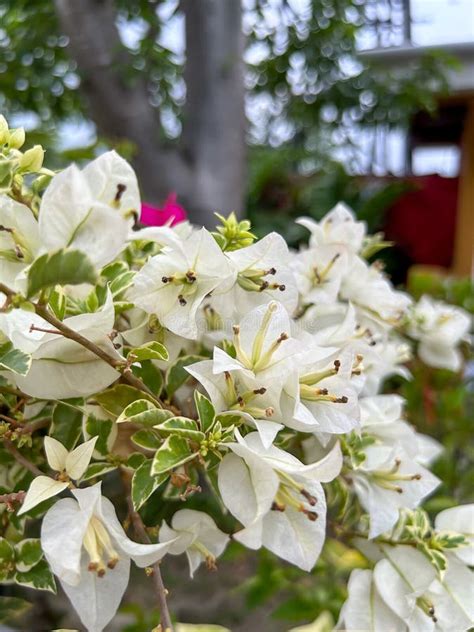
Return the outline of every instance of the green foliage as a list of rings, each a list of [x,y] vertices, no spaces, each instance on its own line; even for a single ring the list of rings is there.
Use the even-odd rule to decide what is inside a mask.
[[[70,400],[67,402],[58,402],[54,408],[52,418],[52,423],[50,431],[50,435],[59,441],[69,450],[73,449],[82,433],[82,423],[83,415],[82,411],[78,406],[82,405],[82,400]]]
[[[0,620],[3,624],[19,617],[27,612],[27,610],[31,608],[31,604],[25,600],[15,597],[0,596]]]
[[[185,438],[175,435],[170,435],[156,452],[153,460],[151,473],[155,476],[166,473],[179,466],[187,462],[195,456]]]
[[[135,511],[138,511],[162,483],[168,478],[167,472],[157,476],[151,476],[151,471],[152,459],[147,459],[135,470],[132,481],[132,500]]]
[[[202,356],[192,355],[182,356],[175,361],[169,368],[166,373],[165,387],[168,399],[171,399],[174,394],[187,380],[191,379],[190,375],[186,370],[187,366],[205,359]]]
[[[0,582],[5,583],[13,582],[19,585],[34,588],[38,590],[46,590],[55,593],[56,589],[55,581],[47,563],[43,559],[43,554],[39,539],[30,539],[24,540],[14,546],[4,538],[0,538]]]
[[[28,273],[28,286],[27,293],[28,297],[32,297],[40,291],[44,289],[52,287],[58,284],[63,285],[75,285],[85,283],[95,284],[97,276],[93,265],[85,253],[78,250],[66,250],[62,249],[52,254],[47,253],[39,257],[30,267]]]
[[[23,376],[27,374],[31,365],[31,355],[14,348],[10,342],[5,343],[0,345],[0,369],[4,369]]]

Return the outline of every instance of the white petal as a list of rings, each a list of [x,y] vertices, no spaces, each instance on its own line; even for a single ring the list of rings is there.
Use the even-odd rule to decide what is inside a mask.
[[[313,568],[318,558],[325,540],[326,516],[326,505],[323,491],[318,483],[307,484],[307,490],[318,499],[315,509],[319,517],[313,522],[304,514],[289,508],[282,512],[278,511],[269,511],[263,520],[262,544],[275,554],[308,572]]]
[[[346,632],[406,632],[406,626],[384,602],[381,598],[372,580],[372,570],[356,570],[352,572],[348,585],[348,598],[341,611],[341,628]]]
[[[44,447],[48,463],[53,470],[60,472],[64,470],[66,466],[66,461],[68,454],[68,450],[57,440],[52,437],[46,436],[44,439]]]
[[[121,558],[113,570],[108,570],[103,577],[99,578],[96,573],[87,571],[88,561],[85,551],[82,556],[80,581],[77,585],[72,585],[64,581],[60,582],[65,592],[88,632],[101,632],[113,618],[117,611],[129,581],[130,562],[128,558]]]
[[[284,426],[281,424],[272,421],[262,420],[252,420],[258,432],[262,442],[262,445],[266,448],[270,447],[278,433]]]
[[[93,504],[84,510],[79,507],[78,502],[70,497],[58,501],[44,516],[41,529],[41,545],[47,560],[55,574],[61,580],[70,584],[77,584],[80,580],[80,566],[82,545],[88,524],[93,511]]]
[[[21,508],[18,512],[18,516],[30,510],[42,502],[60,493],[68,487],[68,483],[57,481],[47,476],[37,476],[31,483]]]
[[[447,509],[441,512],[436,516],[435,523],[435,529],[463,534],[467,540],[469,545],[455,549],[451,552],[469,566],[474,566],[474,504],[467,504]]]
[[[96,514],[103,522],[112,537],[121,551],[134,560],[138,567],[145,567],[150,565],[161,559],[168,551],[174,540],[165,543],[149,544],[143,544],[135,542],[129,539],[125,533],[117,517],[113,504],[106,497],[101,497],[96,507]]]
[[[86,470],[91,460],[95,445],[98,437],[96,436],[80,445],[73,450],[67,455],[65,467],[66,471],[70,477],[74,480],[80,479]]]
[[[444,632],[459,631],[466,631],[474,626],[474,572],[453,556],[448,555],[448,567],[442,580],[433,582],[428,592],[428,596],[434,602],[435,610],[435,615],[438,619],[439,628]]]
[[[279,480],[274,471],[258,458],[251,454],[247,454],[245,461],[234,454],[227,454],[219,465],[218,484],[223,502],[233,515],[243,524],[247,526],[269,511],[279,486]]]

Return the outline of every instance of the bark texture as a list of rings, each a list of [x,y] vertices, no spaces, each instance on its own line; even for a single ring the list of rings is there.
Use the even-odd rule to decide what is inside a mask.
[[[244,191],[244,162],[245,154],[244,131],[243,38],[241,26],[241,8],[239,0],[183,0],[181,6],[186,18],[186,62],[185,75],[187,94],[183,117],[183,133],[179,143],[171,144],[164,140],[161,133],[158,109],[151,107],[146,81],[138,78],[130,84],[124,81],[122,71],[128,55],[121,45],[116,26],[116,8],[113,0],[54,0],[62,31],[68,36],[71,55],[76,60],[82,79],[81,89],[88,105],[90,115],[100,134],[110,138],[128,138],[137,146],[137,152],[133,161],[139,177],[144,199],[158,205],[172,191],[176,191],[190,213],[191,220],[208,226],[214,224],[213,212],[242,211]]]

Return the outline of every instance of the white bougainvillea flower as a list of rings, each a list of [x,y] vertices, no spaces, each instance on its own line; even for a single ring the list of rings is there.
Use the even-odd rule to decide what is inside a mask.
[[[217,413],[232,411],[238,413],[245,422],[258,430],[265,445],[270,445],[279,431],[283,428],[283,424],[278,421],[283,419],[279,403],[283,384],[272,372],[265,376],[252,377],[238,371],[226,371],[215,375],[214,370],[214,362],[210,360],[205,360],[189,366],[185,369],[205,388]]]
[[[16,349],[32,354],[32,363],[27,376],[15,375],[11,378],[23,392],[33,397],[44,399],[62,399],[89,395],[104,389],[120,376],[115,369],[79,344],[56,333],[50,324],[35,313],[20,309],[14,309],[7,313],[0,315],[0,329],[11,341]],[[100,310],[96,312],[76,315],[65,319],[64,324],[108,352],[108,354],[118,359],[122,357],[116,350],[108,335],[113,331],[115,315],[112,295],[108,293],[107,300]]]
[[[394,613],[405,622],[409,630],[428,632],[440,631],[449,632],[454,630],[462,632],[470,629],[474,622],[473,573],[453,555],[447,554],[447,568],[442,576],[438,576],[435,569],[424,555],[412,547],[406,546],[388,546],[381,546],[385,558],[377,562],[374,571],[374,582],[381,597]]]
[[[357,391],[351,380],[353,368],[359,365],[359,361],[350,350],[343,352],[328,353],[329,348],[319,348],[305,337],[301,340],[307,342],[306,351],[298,356],[298,374],[293,373],[286,382],[281,401],[282,411],[289,427],[305,432],[317,432],[318,436],[347,433],[359,426],[359,412]]]
[[[370,319],[373,326],[384,326],[396,324],[404,315],[412,300],[407,294],[395,290],[387,278],[375,264],[369,266],[361,257],[354,257],[342,281],[340,297],[353,303],[358,309],[362,311],[362,315]]]
[[[337,298],[343,276],[347,269],[348,261],[347,250],[345,246],[331,245],[322,245],[302,251],[294,256],[291,262],[291,267],[294,273],[298,289],[302,301],[305,305],[314,304],[334,303]]]
[[[52,251],[68,247],[83,251],[97,267],[101,267],[113,260],[125,246],[129,230],[140,211],[140,198],[135,173],[128,163],[113,150],[102,155],[87,165],[81,172],[75,164],[53,177],[42,198],[39,216],[39,228],[43,250]]]
[[[365,459],[358,468],[350,472],[350,476],[353,482],[355,491],[361,504],[370,515],[370,526],[369,537],[374,538],[390,530],[399,518],[399,512],[401,508],[413,509],[439,485],[439,479],[423,466],[408,456],[400,446],[380,445],[370,445],[364,449]]]
[[[88,466],[92,457],[94,447],[98,437],[93,438],[70,451],[62,444],[52,437],[46,436],[44,440],[44,447],[48,463],[52,470],[56,471],[59,475],[56,479],[48,476],[37,476],[31,483],[18,515],[28,512],[40,503],[60,493],[69,487],[70,479],[78,480],[82,477]]]
[[[237,442],[229,445],[231,452],[225,456],[219,467],[218,484],[223,502],[232,514],[246,527],[234,535],[235,539],[252,549],[257,549],[263,546],[282,558],[307,571],[313,567],[320,553],[325,538],[326,506],[324,493],[320,483],[330,481],[338,475],[342,464],[342,457],[338,444],[319,462],[306,466],[292,455],[274,446],[265,448],[258,433],[251,433],[244,438],[236,431]]]
[[[173,332],[185,338],[197,339],[199,331],[196,316],[199,307],[206,296],[213,292],[226,291],[233,283],[235,274],[226,258],[210,233],[204,228],[179,244],[170,245],[157,255],[152,256],[135,277],[133,286],[129,293],[129,298],[139,307],[150,314],[156,314],[162,324]]]
[[[199,565],[204,561],[209,569],[216,569],[216,558],[223,553],[229,541],[229,536],[218,529],[213,519],[204,512],[188,509],[183,509],[176,512],[173,516],[170,528],[164,521],[160,527],[159,536],[160,543],[172,541],[168,553],[172,555],[179,555],[186,552],[192,578]]]
[[[0,195],[0,245],[1,281],[11,288],[21,291],[27,283],[22,273],[38,254],[41,245],[38,224],[32,212],[28,207],[13,200],[5,195]],[[22,279],[26,282],[21,283]]]
[[[232,318],[244,316],[258,305],[266,304],[273,300],[282,303],[290,315],[296,309],[298,297],[295,279],[289,266],[290,260],[290,254],[285,240],[279,235],[273,232],[250,246],[226,253],[227,258],[236,273],[235,282],[227,293],[214,297],[210,303],[215,310],[224,318]]]
[[[319,223],[310,218],[304,217],[299,218],[295,221],[309,230],[311,234],[310,245],[314,247],[330,244],[341,244],[347,247],[350,252],[354,254],[358,253],[361,249],[366,232],[366,227],[365,222],[356,221],[353,211],[341,201],[332,210],[328,212]]]
[[[75,498],[60,499],[46,514],[43,520],[41,532],[41,545],[48,562],[88,632],[101,632],[116,613],[128,583],[131,559],[140,567],[149,566],[163,557],[173,542],[153,544],[139,544],[128,538],[118,520],[112,503],[101,495],[101,483],[91,487],[71,490]]]
[[[467,504],[444,510],[437,515],[435,521],[435,529],[439,531],[455,532],[463,535],[466,540],[466,545],[459,547],[452,551],[452,554],[459,558],[461,561],[470,566],[474,566],[474,504]]]
[[[458,371],[462,362],[462,355],[457,348],[462,340],[466,338],[472,323],[470,316],[465,310],[434,300],[427,296],[423,296],[413,308],[408,329],[409,335],[419,341],[418,354],[423,361],[430,366]]]
[[[385,603],[374,584],[372,571],[356,569],[352,571],[348,584],[348,597],[341,610],[339,619],[336,629],[346,632],[380,632],[384,631],[397,632],[407,632],[406,624]]]
[[[362,432],[366,435],[373,437],[384,444],[393,446],[400,445],[408,456],[423,465],[428,465],[440,455],[443,449],[441,445],[433,438],[416,432],[412,426],[402,419],[404,400],[401,396],[387,394],[361,398],[359,402],[361,413],[361,420]]]

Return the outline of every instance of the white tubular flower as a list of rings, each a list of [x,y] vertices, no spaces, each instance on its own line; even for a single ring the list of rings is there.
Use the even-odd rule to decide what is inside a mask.
[[[434,568],[422,553],[408,546],[383,546],[382,548],[385,558],[377,562],[374,571],[374,581],[377,589],[383,599],[393,612],[405,622],[410,632],[450,632],[454,630],[461,632],[469,630],[474,622],[473,573],[453,555],[447,554],[447,569],[440,578]]]
[[[406,624],[386,605],[373,582],[373,572],[369,570],[363,570],[355,569],[351,574],[348,584],[348,597],[341,610],[339,619],[336,629],[346,632],[380,632],[384,631],[397,632],[407,632]]]
[[[474,566],[474,504],[467,504],[444,510],[437,515],[435,521],[435,530],[440,531],[455,532],[463,535],[467,542],[466,546],[459,547],[453,550],[452,554],[459,558],[463,562],[469,566]]]
[[[91,487],[72,490],[75,499],[69,498],[58,501],[46,514],[43,520],[41,532],[41,545],[47,560],[88,632],[101,632],[116,613],[128,583],[131,559],[140,567],[149,566],[164,556],[172,542],[153,544],[139,544],[128,538],[118,520],[112,503],[101,495],[101,483]]]
[[[400,446],[372,445],[364,449],[366,458],[358,468],[350,472],[350,476],[353,482],[355,491],[361,504],[370,515],[370,526],[369,537],[374,538],[391,529],[399,518],[399,508],[413,509],[439,485],[439,479],[417,462],[408,456]]]
[[[171,245],[158,255],[151,257],[135,277],[133,286],[129,293],[129,297],[136,305],[150,314],[156,314],[162,324],[173,332],[185,338],[196,339],[200,333],[196,319],[198,309],[206,296],[212,292],[227,290],[234,280],[235,274],[226,258],[210,233],[204,228],[178,244]]]
[[[412,426],[402,419],[404,399],[397,395],[380,395],[376,396],[361,398],[359,402],[361,413],[361,424],[363,433],[377,439],[385,445],[395,446],[400,445],[408,456],[423,465],[428,465],[440,455],[443,449],[441,445],[433,438],[416,432]]]
[[[320,553],[325,538],[326,504],[321,482],[328,482],[337,476],[341,468],[342,458],[338,443],[320,462],[309,465],[305,465],[292,455],[274,446],[266,449],[257,433],[251,433],[244,438],[236,431],[237,443],[229,444],[232,453],[226,455],[219,466],[218,483],[223,502],[232,514],[246,527],[233,537],[249,548],[257,549],[263,546],[282,558],[307,571],[313,567]]]
[[[295,221],[309,230],[311,234],[310,245],[314,247],[330,244],[341,244],[347,247],[351,253],[356,254],[361,250],[362,245],[366,232],[366,227],[365,222],[356,221],[353,211],[344,203],[340,202],[319,222],[316,222],[310,218],[302,217]]]
[[[70,452],[57,440],[48,436],[43,439],[48,463],[52,470],[58,472],[58,477],[54,479],[47,476],[38,476],[31,483],[28,491],[18,515],[28,512],[40,503],[60,493],[69,487],[70,479],[78,480],[82,477],[88,466],[92,456],[98,436],[91,439],[80,445]]]
[[[266,304],[273,300],[281,302],[290,315],[296,309],[298,298],[295,279],[290,268],[290,254],[285,240],[279,235],[273,232],[250,246],[225,253],[236,272],[236,282],[228,292],[211,300],[211,305],[222,317],[231,318],[244,316],[258,305]]]
[[[462,362],[462,355],[457,348],[462,340],[466,338],[472,323],[470,316],[465,310],[452,306],[440,301],[436,301],[424,295],[413,309],[408,330],[409,335],[419,341],[418,353],[422,361],[430,366],[458,371]]]
[[[0,195],[0,253],[1,267],[0,280],[8,286],[19,291],[23,289],[26,284],[26,280],[22,274],[25,269],[36,257],[41,247],[41,241],[37,222],[32,212],[28,207],[13,200],[5,195]]]
[[[186,553],[190,569],[190,576],[193,577],[195,572],[204,560],[208,569],[212,570],[216,569],[216,558],[222,554],[228,544],[229,536],[218,529],[213,519],[204,512],[188,509],[181,509],[174,514],[171,523],[171,528],[163,521],[159,533],[159,540],[164,543],[172,541],[168,553],[172,555],[178,555]]]
[[[32,363],[28,374],[24,377],[16,375],[12,378],[20,389],[26,394],[43,399],[63,399],[89,395],[100,391],[108,386],[120,376],[117,371],[94,354],[75,342],[51,331],[51,325],[34,313],[20,309],[15,309],[5,314],[0,314],[0,328],[11,341],[16,349],[32,354]],[[115,316],[112,295],[108,293],[106,303],[99,311],[70,317],[64,320],[64,324],[108,352],[112,356],[120,360],[121,356],[115,349],[109,335],[113,329]]]
[[[115,152],[110,151],[91,162],[81,171],[74,164],[53,177],[42,198],[39,216],[39,228],[43,250],[51,251],[69,247],[83,251],[97,267],[102,267],[114,259],[125,246],[129,229],[140,211],[140,198],[135,173],[128,163]]]
[[[354,257],[341,284],[341,297],[346,300],[352,301],[354,305],[362,311],[362,315],[371,320],[374,327],[384,328],[395,324],[401,319],[412,302],[410,297],[405,293],[395,290],[393,286],[380,270],[374,265],[369,266],[366,262],[359,257]]]
[[[343,246],[332,245],[324,246],[306,249],[295,255],[291,262],[291,267],[294,273],[301,301],[304,305],[317,304],[331,304],[336,301],[340,288],[342,278],[347,269],[348,261],[347,249]]]

